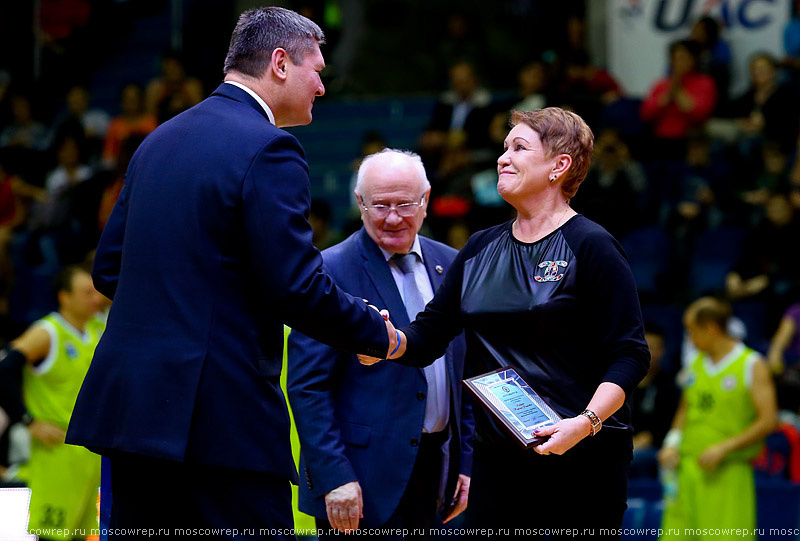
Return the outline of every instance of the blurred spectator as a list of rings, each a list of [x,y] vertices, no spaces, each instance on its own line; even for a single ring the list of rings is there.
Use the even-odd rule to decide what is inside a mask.
[[[777,424],[777,408],[775,391],[768,367],[759,354],[726,332],[730,311],[728,304],[706,296],[693,302],[684,313],[684,325],[699,352],[687,368],[687,378],[678,410],[658,457],[664,472],[665,507],[661,528],[682,540],[686,528],[739,528],[753,533],[756,523],[756,491],[751,460],[759,454],[764,440]]]
[[[35,234],[41,236],[39,243],[45,259],[55,256],[60,264],[65,264],[81,262],[96,246],[123,187],[126,170],[133,154],[145,137],[140,135],[132,135],[122,142],[117,164],[113,169],[100,171],[84,181],[61,190],[52,195],[43,209],[36,209],[40,212],[32,225]]]
[[[641,476],[657,477],[658,472],[656,456],[670,427],[679,400],[679,391],[675,381],[675,374],[664,370],[662,363],[666,351],[664,330],[649,322],[645,327],[645,337],[651,354],[650,367],[647,374],[637,387],[632,396],[632,415],[634,455],[631,465],[631,477]]]
[[[787,296],[795,294],[800,286],[800,261],[792,247],[797,245],[797,240],[800,236],[800,225],[796,219],[794,211],[785,193],[775,193],[767,200],[765,217],[755,229],[749,232],[744,242],[741,260],[726,278],[726,293],[731,300],[754,299],[765,303],[768,319],[767,328],[777,328],[776,320],[785,309]]]
[[[157,127],[157,122],[155,116],[145,112],[144,103],[144,92],[140,85],[133,83],[129,83],[122,89],[120,102],[121,108],[121,114],[113,118],[106,135],[102,154],[103,166],[113,168],[116,163],[123,141],[131,135],[147,135]]]
[[[435,238],[447,239],[450,234],[449,230],[454,228],[453,235],[464,236],[457,231],[472,208],[472,179],[475,173],[494,163],[495,155],[491,147],[489,128],[492,116],[491,93],[481,85],[473,65],[465,60],[454,65],[450,70],[451,89],[435,105],[430,123],[420,139],[420,153],[437,196],[433,198],[429,207],[428,223]]]
[[[564,68],[564,79],[560,85],[558,95],[561,104],[570,106],[585,119],[590,126],[596,126],[602,115],[603,109],[623,96],[622,88],[607,70],[591,65],[589,54],[586,50],[576,50],[566,58]]]
[[[577,51],[587,51],[587,42],[586,38],[587,32],[587,25],[585,17],[580,14],[571,14],[567,19],[565,28],[566,42],[564,49],[566,56],[572,57]]]
[[[455,64],[449,69],[451,90],[445,93],[436,104],[429,124],[420,139],[420,150],[430,178],[435,182],[468,165],[477,158],[471,154],[489,146],[489,131],[491,95],[488,90],[481,86],[478,76],[473,65],[465,60]]]
[[[34,202],[42,202],[46,196],[46,191],[38,187],[25,182],[21,177],[8,171],[0,159],[0,226],[13,228],[24,223],[27,217],[29,207]]]
[[[800,108],[796,95],[797,91],[781,83],[776,59],[767,53],[758,53],[750,59],[750,87],[746,93],[731,102],[728,114],[735,119],[740,141],[740,151],[747,156],[754,157],[760,149],[760,144],[765,140],[776,141],[785,150],[790,149],[796,142],[798,135],[798,124],[800,120]]]
[[[486,56],[482,38],[479,34],[480,25],[473,24],[469,15],[462,11],[456,11],[446,15],[447,19],[444,33],[437,42],[438,49],[437,62],[437,72],[441,74],[436,88],[443,88],[448,82],[446,75],[448,69],[462,61],[466,61],[474,65],[481,65]]]
[[[151,80],[147,85],[145,99],[147,113],[154,116],[160,124],[198,103],[203,99],[203,90],[201,82],[197,79],[187,75],[182,57],[179,53],[172,51],[164,55],[161,62],[161,75]]]
[[[92,176],[92,168],[82,162],[82,153],[81,142],[74,136],[66,135],[56,145],[57,166],[47,175],[45,187],[49,194],[54,194],[68,187],[73,186],[86,180]]]
[[[682,157],[684,143],[691,130],[702,126],[708,120],[715,106],[717,93],[713,79],[697,70],[698,45],[692,41],[685,40],[672,43],[669,48],[669,75],[656,81],[641,105],[640,114],[643,121],[651,124],[653,133],[660,148],[655,149],[660,156],[675,157]]]
[[[623,238],[627,233],[641,225],[641,218],[639,214],[642,204],[641,197],[647,186],[647,179],[641,164],[633,159],[627,146],[615,130],[603,130],[597,137],[595,145],[595,156],[586,180],[572,202],[576,210],[604,227],[616,238]]]
[[[800,302],[792,304],[784,313],[777,330],[772,338],[767,356],[768,361],[773,373],[777,375],[781,374],[787,369],[798,370],[800,363]]]
[[[507,134],[512,111],[530,111],[544,108],[552,104],[551,74],[549,68],[544,62],[536,60],[525,64],[519,71],[517,76],[518,88],[518,94],[510,99],[499,101],[494,109],[498,112],[493,116],[490,127],[490,137],[493,145],[501,146]]]
[[[711,141],[706,136],[699,135],[688,138],[685,161],[676,166],[669,177],[661,176],[662,184],[654,198],[660,203],[659,211],[661,220],[676,241],[679,258],[684,262],[690,256],[693,240],[707,229],[714,229],[740,218],[741,210],[734,197],[735,175],[728,159],[719,159],[713,154]]]
[[[104,327],[97,317],[101,295],[94,289],[89,272],[79,267],[67,267],[56,279],[58,310],[37,321],[3,351],[0,367],[5,377],[21,371],[25,413],[22,418],[31,436],[30,459],[10,473],[14,479],[24,481],[31,490],[30,529],[48,528],[48,539],[73,540],[75,528],[96,529],[96,502],[100,479],[100,457],[83,448],[64,444],[66,431],[77,395]]]
[[[75,85],[68,91],[66,99],[67,109],[68,113],[79,119],[84,129],[87,138],[102,140],[105,136],[109,126],[110,120],[110,115],[104,110],[97,108],[90,108],[91,96],[88,87],[81,85]]]
[[[762,171],[757,177],[754,184],[746,190],[742,192],[741,197],[744,202],[755,207],[763,208],[773,193],[786,190],[789,186],[788,156],[779,143],[772,141],[766,141],[761,150],[763,167]]]
[[[717,91],[717,111],[727,104],[729,90],[732,55],[730,48],[726,41],[721,38],[721,26],[719,22],[710,16],[704,16],[695,23],[690,32],[689,39],[699,44],[698,63],[698,70],[711,76],[715,83]]]
[[[0,147],[8,147],[41,151],[46,149],[48,142],[48,136],[46,127],[35,119],[32,110],[31,100],[24,94],[17,93],[10,96],[10,105],[12,120],[0,133]]]
[[[0,344],[13,337],[6,334],[10,329],[11,325],[5,325],[5,320],[9,312],[9,301],[15,274],[11,252],[12,240],[15,231],[25,224],[32,200],[44,200],[44,190],[26,183],[19,176],[10,174],[0,161],[0,321],[2,329],[0,333]]]
[[[795,302],[786,309],[781,318],[776,331],[771,339],[767,354],[768,363],[775,378],[779,407],[797,414],[800,407],[800,302]]]
[[[99,236],[109,219],[118,198],[124,185],[124,181],[128,166],[136,150],[144,139],[144,135],[133,134],[122,141],[115,166],[110,175],[106,172],[94,178],[92,184],[99,184],[101,191],[98,199],[94,200],[88,197],[78,198],[84,203],[83,207],[89,210],[85,213],[77,212],[78,216],[85,216],[83,231],[93,231],[97,234],[89,239],[88,245],[94,247],[99,240]],[[91,225],[96,220],[96,230]]]
[[[86,158],[93,163],[100,155],[102,144],[109,126],[110,118],[109,113],[97,108],[90,108],[91,97],[88,87],[81,85],[74,85],[68,91],[66,97],[66,111],[58,117],[54,123],[53,134],[53,140],[57,141],[69,134],[77,133],[76,125],[80,127],[84,141],[84,148],[87,153]]]
[[[519,90],[518,101],[510,106],[508,110],[530,111],[547,107],[552,99],[551,76],[548,66],[543,61],[534,61],[525,65],[519,70],[517,78]],[[507,131],[508,121],[504,127],[504,131]]]

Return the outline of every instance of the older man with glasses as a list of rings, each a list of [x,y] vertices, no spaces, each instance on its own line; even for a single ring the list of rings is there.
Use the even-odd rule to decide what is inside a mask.
[[[472,410],[460,399],[465,347],[463,337],[453,342],[444,356],[425,369],[403,367],[392,362],[369,367],[360,364],[355,355],[339,351],[293,331],[289,339],[288,390],[301,442],[300,509],[316,517],[321,539],[337,530],[364,528],[430,528],[458,515],[467,505],[471,464]],[[324,265],[339,286],[353,295],[366,298],[388,308],[395,325],[406,325],[430,300],[457,252],[452,248],[418,235],[426,215],[430,188],[420,157],[410,152],[387,149],[365,158],[359,170],[355,192],[364,227],[343,242],[323,252]]]

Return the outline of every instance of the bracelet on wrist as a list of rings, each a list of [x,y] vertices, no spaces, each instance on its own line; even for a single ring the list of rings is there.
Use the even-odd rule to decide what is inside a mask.
[[[591,410],[586,409],[580,413],[589,419],[591,423],[591,436],[595,435],[601,430],[602,426],[602,422],[598,416]]]
[[[397,344],[393,351],[389,354],[389,358],[390,357],[395,354],[398,350],[400,346],[401,340],[399,332],[396,328],[395,330],[396,334]]]

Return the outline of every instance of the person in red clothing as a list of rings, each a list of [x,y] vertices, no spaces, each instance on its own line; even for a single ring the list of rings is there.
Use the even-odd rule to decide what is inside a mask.
[[[103,149],[103,162],[106,167],[112,168],[116,165],[124,140],[132,135],[147,135],[157,127],[157,121],[155,116],[145,112],[144,95],[142,87],[135,83],[128,83],[123,89],[121,95],[121,114],[113,118],[107,132]]]
[[[697,61],[698,45],[689,39],[672,43],[669,48],[670,66],[669,75],[656,81],[643,102],[640,111],[641,120],[650,124],[656,139],[662,141],[683,142],[693,128],[701,127],[708,119],[714,109],[717,97],[717,91],[714,81],[710,76],[697,71]]]

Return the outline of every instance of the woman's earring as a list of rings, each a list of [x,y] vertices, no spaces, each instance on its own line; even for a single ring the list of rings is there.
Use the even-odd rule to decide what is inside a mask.
[[[551,175],[549,179],[549,180],[551,183],[555,181],[557,177],[555,176],[557,175]]]

